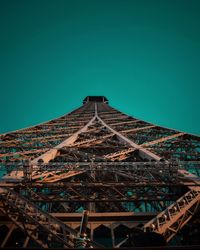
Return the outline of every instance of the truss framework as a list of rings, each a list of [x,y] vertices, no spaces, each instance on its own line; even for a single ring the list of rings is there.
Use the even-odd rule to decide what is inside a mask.
[[[95,247],[100,245],[93,240],[99,241],[97,231],[102,230],[110,230],[112,246],[121,246],[125,240],[117,244],[117,236],[115,230],[122,225],[128,228],[132,228],[143,222],[143,231],[152,231],[162,234],[168,243],[193,216],[199,207],[200,193],[199,167],[200,163],[200,138],[189,134],[157,126],[128,116],[109,106],[106,97],[87,97],[81,107],[66,115],[34,127],[8,133],[0,136],[0,169],[2,173],[0,195],[0,212],[9,218],[2,225],[12,225],[8,231],[6,239],[0,244],[5,247],[16,227],[25,232],[27,236],[21,247],[29,246],[33,240],[41,247],[49,248],[61,246],[74,247],[75,241],[80,235],[76,229],[80,224],[76,216],[84,209],[95,215],[97,220],[106,213],[109,218],[114,218],[109,223],[105,221],[96,222],[89,219],[88,237],[92,240],[90,244]],[[126,221],[127,212],[137,217],[138,212],[144,215],[135,221]],[[147,217],[154,212],[154,218]],[[64,212],[68,216],[60,217]]]

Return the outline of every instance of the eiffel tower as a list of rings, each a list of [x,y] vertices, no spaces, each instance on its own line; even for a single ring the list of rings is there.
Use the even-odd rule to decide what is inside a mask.
[[[152,238],[154,246],[161,240],[162,244],[172,245],[197,245],[200,221],[200,217],[198,212],[200,199],[200,173],[199,169],[200,161],[200,137],[159,126],[132,117],[121,112],[110,106],[107,98],[103,96],[87,96],[83,101],[83,105],[70,113],[58,118],[35,126],[0,135],[0,243],[0,247],[24,248],[28,247],[45,248],[103,248],[107,247],[114,248],[145,246],[152,246]]]

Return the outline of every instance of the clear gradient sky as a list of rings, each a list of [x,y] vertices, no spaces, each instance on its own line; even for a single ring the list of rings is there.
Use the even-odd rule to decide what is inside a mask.
[[[111,105],[132,116],[160,125],[200,135],[200,21],[200,0],[194,0],[38,0],[0,0],[0,118],[0,133],[30,126],[62,115],[81,105],[83,98],[88,95],[105,95],[109,100]]]

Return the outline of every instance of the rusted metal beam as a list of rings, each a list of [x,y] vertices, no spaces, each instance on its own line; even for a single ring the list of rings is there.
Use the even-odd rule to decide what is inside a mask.
[[[107,123],[108,122],[120,119],[125,119],[128,117],[126,115],[122,115],[118,116],[114,115],[114,117],[108,118],[103,118],[103,121],[104,119]]]
[[[108,221],[127,221],[144,220],[148,220],[149,217],[154,217],[159,213],[155,212],[145,212],[147,213],[141,212],[100,212],[102,213],[94,212],[90,212],[89,219],[89,221],[97,221],[101,222]],[[51,215],[59,219],[61,219],[65,221],[80,221],[80,219],[82,215],[82,213],[51,213]]]
[[[126,155],[135,151],[137,149],[133,148],[129,148],[124,150],[123,150],[108,154],[104,156],[104,158],[113,160],[117,157]]]
[[[70,171],[66,173],[63,173],[59,171],[55,171],[57,172],[53,172],[52,175],[50,173],[46,173],[46,174],[41,173],[38,175],[34,175],[32,176],[32,180],[38,180],[38,178],[40,182],[51,183],[56,182],[60,180],[66,179],[73,176],[82,174],[85,171]],[[42,178],[42,182],[41,180]]]
[[[144,225],[144,231],[148,230],[162,234],[165,237],[166,241],[170,241],[175,234],[190,220],[197,210],[199,206],[200,200],[200,188],[199,188],[195,190],[191,190],[184,195],[171,205],[165,210],[159,214],[154,218],[150,221]]]
[[[127,133],[136,132],[149,129],[157,127],[154,125],[149,125],[151,126],[147,126],[136,128],[124,130],[118,131],[121,133]]]
[[[176,138],[182,136],[186,134],[182,132],[181,133],[177,133],[166,137],[163,137],[159,139],[145,143],[141,144],[143,147],[147,147],[160,143]]]
[[[37,150],[32,149],[34,150],[22,151],[10,153],[0,154],[0,157],[13,156],[20,155],[35,154],[44,152],[50,149],[46,148],[43,148],[41,149],[35,149]]]
[[[193,182],[189,181],[185,181],[182,179],[178,179],[178,183],[171,183],[155,182],[147,183],[149,182],[143,183],[134,183],[129,181],[129,180],[122,182],[92,182],[84,183],[84,187],[89,188],[101,187],[110,188],[115,187],[124,188],[124,187],[136,189],[134,188],[141,188],[144,190],[145,187],[150,187],[169,188],[167,187],[176,188],[184,188],[185,186],[192,187],[196,187],[200,186],[200,184],[196,184]],[[49,189],[57,187],[63,188],[76,187],[83,187],[83,186],[82,182],[67,182],[49,183],[45,183],[38,180],[39,181],[31,183],[31,187],[40,188],[49,188]],[[27,183],[13,181],[7,182],[2,180],[1,182],[0,180],[0,187],[15,188],[13,187],[27,189]]]
[[[113,136],[114,134],[111,133],[111,134],[103,136],[101,136],[97,138],[89,139],[78,142],[76,142],[68,146],[69,147],[73,147],[87,145],[89,146],[90,145],[100,144],[101,143],[105,140]]]
[[[154,159],[155,160],[160,161],[162,158],[151,152],[143,148],[132,141],[128,138],[123,135],[119,132],[115,130],[108,125],[98,116],[99,121],[106,127],[114,134],[115,134],[123,141],[132,147],[140,150],[142,157],[144,157],[145,159],[145,157],[150,159],[150,160]]]
[[[44,154],[31,161],[31,164],[35,165],[36,164],[37,166],[38,161],[41,160],[46,163],[55,158],[56,155],[59,148],[65,147],[73,144],[77,138],[80,133],[85,132],[88,128],[93,122],[96,118],[97,117],[93,117],[84,127],[75,133],[58,145],[54,148],[50,150]]]
[[[128,121],[118,122],[108,124],[111,126],[125,125],[128,124],[132,124],[137,123],[142,121],[138,120],[132,120],[130,121],[129,119]]]
[[[68,247],[72,247],[73,243],[72,238],[67,237],[67,235],[72,234],[73,236],[77,236],[77,231],[71,228],[63,223],[59,220],[52,216],[46,213],[40,209],[28,200],[23,197],[19,196],[18,194],[13,191],[4,188],[3,190],[1,187],[0,194],[1,198],[3,201],[2,205],[0,208],[0,210],[10,218],[15,224],[32,238],[38,244],[44,248],[48,248],[48,241],[50,238],[63,244]],[[48,239],[40,239],[38,232],[38,227],[42,227],[48,234]],[[19,215],[24,218],[24,222],[19,219]],[[6,208],[9,207],[9,210]]]

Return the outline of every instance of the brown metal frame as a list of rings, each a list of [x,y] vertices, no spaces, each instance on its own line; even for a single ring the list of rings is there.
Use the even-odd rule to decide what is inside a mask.
[[[108,227],[111,232],[113,247],[116,247],[114,231],[120,224],[131,228],[137,226],[137,222],[126,219],[126,209],[133,209],[133,214],[143,213],[144,231],[152,231],[162,234],[169,242],[193,216],[199,207],[200,193],[199,167],[200,163],[200,137],[157,126],[128,116],[109,106],[106,97],[98,97],[92,98],[88,97],[84,101],[84,105],[69,114],[34,127],[6,134],[0,136],[0,157],[1,163],[0,170],[7,172],[0,182],[1,187],[0,192],[1,199],[0,209],[14,224],[9,221],[4,224],[12,225],[2,246],[4,247],[15,227],[18,227],[27,234],[23,247],[27,246],[31,238],[39,245],[46,248],[53,246],[51,242],[56,241],[63,246],[74,247],[74,238],[80,237],[75,229],[81,223],[74,214],[80,215],[77,209],[83,205],[98,222],[90,221],[89,215],[89,225],[91,232],[90,236],[93,241],[93,232],[101,225]],[[110,222],[97,219],[107,213]],[[40,236],[45,230],[48,244]],[[155,217],[148,221],[144,220],[153,213]],[[62,213],[67,213],[67,221],[63,220]],[[48,208],[45,212],[41,209],[44,205]],[[102,100],[96,102],[87,100]],[[92,244],[96,247],[97,245],[94,241]],[[116,220],[110,219],[115,216]]]

